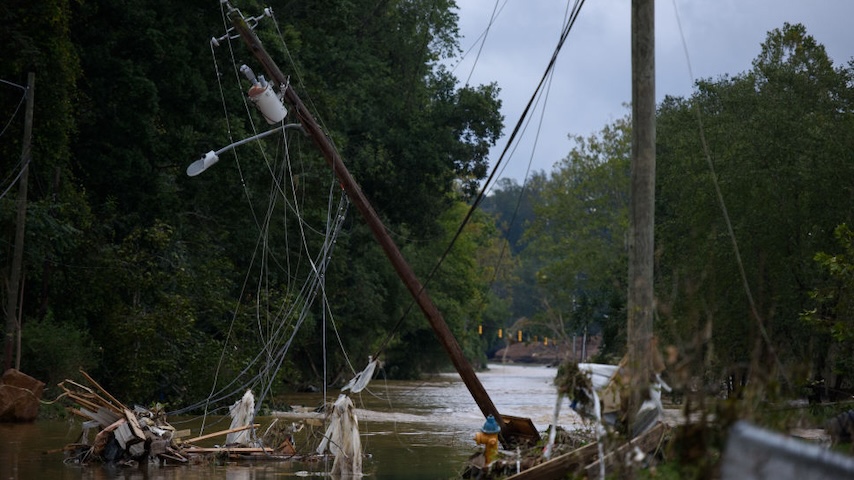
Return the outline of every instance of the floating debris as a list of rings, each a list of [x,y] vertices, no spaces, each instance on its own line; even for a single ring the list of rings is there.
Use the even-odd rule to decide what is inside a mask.
[[[206,463],[218,458],[278,461],[308,461],[322,459],[323,455],[313,454],[299,455],[294,445],[293,434],[302,428],[302,424],[273,421],[260,440],[255,434],[261,425],[254,423],[254,397],[250,390],[230,408],[232,419],[231,428],[191,438],[191,430],[178,430],[167,422],[165,411],[160,404],[151,409],[136,406],[131,409],[111,395],[85,372],[81,371],[89,386],[67,379],[58,385],[64,391],[61,395],[75,404],[67,409],[74,415],[83,419],[82,432],[77,442],[65,446],[66,462],[83,465],[101,463],[131,466],[153,460],[163,465]],[[200,447],[197,442],[225,436],[225,446]],[[91,431],[96,431],[93,439]]]
[[[342,393],[333,405],[331,420],[323,439],[317,449],[317,454],[323,454],[328,449],[335,457],[331,474],[343,474],[351,476],[362,476],[362,465],[361,442],[359,435],[358,422],[355,413],[355,408],[351,399]]]

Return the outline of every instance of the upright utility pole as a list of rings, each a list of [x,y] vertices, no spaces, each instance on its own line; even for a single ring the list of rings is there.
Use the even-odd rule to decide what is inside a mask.
[[[504,445],[514,444],[520,439],[535,441],[539,439],[539,435],[531,420],[501,415],[485,390],[438,309],[432,302],[410,266],[404,258],[360,188],[349,172],[339,154],[320,126],[302,102],[284,75],[263,47],[260,41],[241,16],[232,11],[231,20],[235,29],[272,79],[279,85],[284,86],[284,97],[299,119],[304,129],[318,147],[349,197],[360,212],[399,276],[418,304],[484,416],[492,415],[501,428]]]
[[[631,8],[632,48],[632,126],[629,260],[628,279],[628,365],[631,382],[631,395],[628,412],[629,435],[637,413],[643,401],[644,391],[648,389],[652,374],[653,302],[654,209],[655,173],[655,83],[654,0],[632,0]]]
[[[22,171],[19,183],[17,202],[16,232],[12,264],[8,286],[7,299],[4,371],[12,367],[12,360],[16,334],[19,330],[19,307],[18,302],[23,259],[23,252],[26,217],[28,189],[28,169],[31,158],[31,142],[34,100],[34,90],[35,74],[31,71],[28,75],[28,81],[26,93],[27,98],[22,153]]]

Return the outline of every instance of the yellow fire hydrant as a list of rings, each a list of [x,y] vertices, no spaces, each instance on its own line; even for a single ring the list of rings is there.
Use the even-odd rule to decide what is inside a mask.
[[[478,445],[484,445],[485,447],[484,453],[485,461],[484,465],[487,466],[494,460],[497,455],[498,447],[498,434],[501,430],[496,421],[493,415],[489,415],[480,432],[477,432],[474,438]]]

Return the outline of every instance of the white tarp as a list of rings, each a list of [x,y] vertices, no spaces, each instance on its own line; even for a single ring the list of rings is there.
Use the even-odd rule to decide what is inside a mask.
[[[233,429],[252,425],[254,417],[255,400],[251,390],[247,390],[243,397],[232,405],[228,410],[232,419],[230,428]],[[235,444],[250,445],[252,429],[247,429],[240,431],[227,434],[226,439],[226,444],[230,445]]]
[[[619,394],[620,389],[619,366],[606,364],[578,363],[578,370],[588,374],[592,385],[602,403],[602,419],[611,424],[616,422],[620,403]],[[661,390],[670,391],[670,387],[656,373],[656,380],[649,385],[649,399],[643,403],[635,416],[635,423],[632,427],[632,436],[640,435],[653,426],[661,419],[663,412],[663,406],[661,400]],[[596,418],[594,406],[573,401],[572,408],[589,418]]]
[[[348,396],[341,394],[333,405],[330,422],[323,439],[317,449],[317,454],[323,454],[327,449],[335,456],[331,473],[358,476],[362,475],[362,462],[361,443],[359,435],[358,422],[352,401]]]
[[[368,384],[371,380],[378,362],[378,360],[374,360],[369,357],[369,362],[364,370],[356,374],[356,376],[349,381],[341,390],[344,391],[349,391],[352,393],[359,393],[366,388]]]

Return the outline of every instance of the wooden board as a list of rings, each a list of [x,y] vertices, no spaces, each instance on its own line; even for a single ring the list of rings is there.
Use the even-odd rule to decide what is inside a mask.
[[[588,472],[588,478],[598,478],[599,462],[596,458],[598,451],[598,443],[591,443],[574,451],[564,454],[507,478],[507,480],[541,480],[564,479],[570,474],[584,470]],[[667,428],[664,424],[660,423],[648,431],[630,442],[618,448],[616,452],[626,451],[636,446],[645,452],[653,448],[659,443]],[[623,456],[621,454],[606,455],[606,465],[619,459]],[[596,474],[591,475],[591,467]]]
[[[137,418],[135,414],[128,409],[123,409],[124,415],[129,425],[134,436],[141,441],[144,441],[146,437],[140,426]]]
[[[540,439],[540,435],[530,418],[526,418],[502,414],[500,415],[505,425],[501,432],[504,435],[508,435],[519,443],[533,445],[537,443]]]
[[[568,453],[559,456],[509,477],[505,480],[540,480],[565,479],[568,473],[580,471],[597,455],[598,448],[596,443],[591,443]]]

